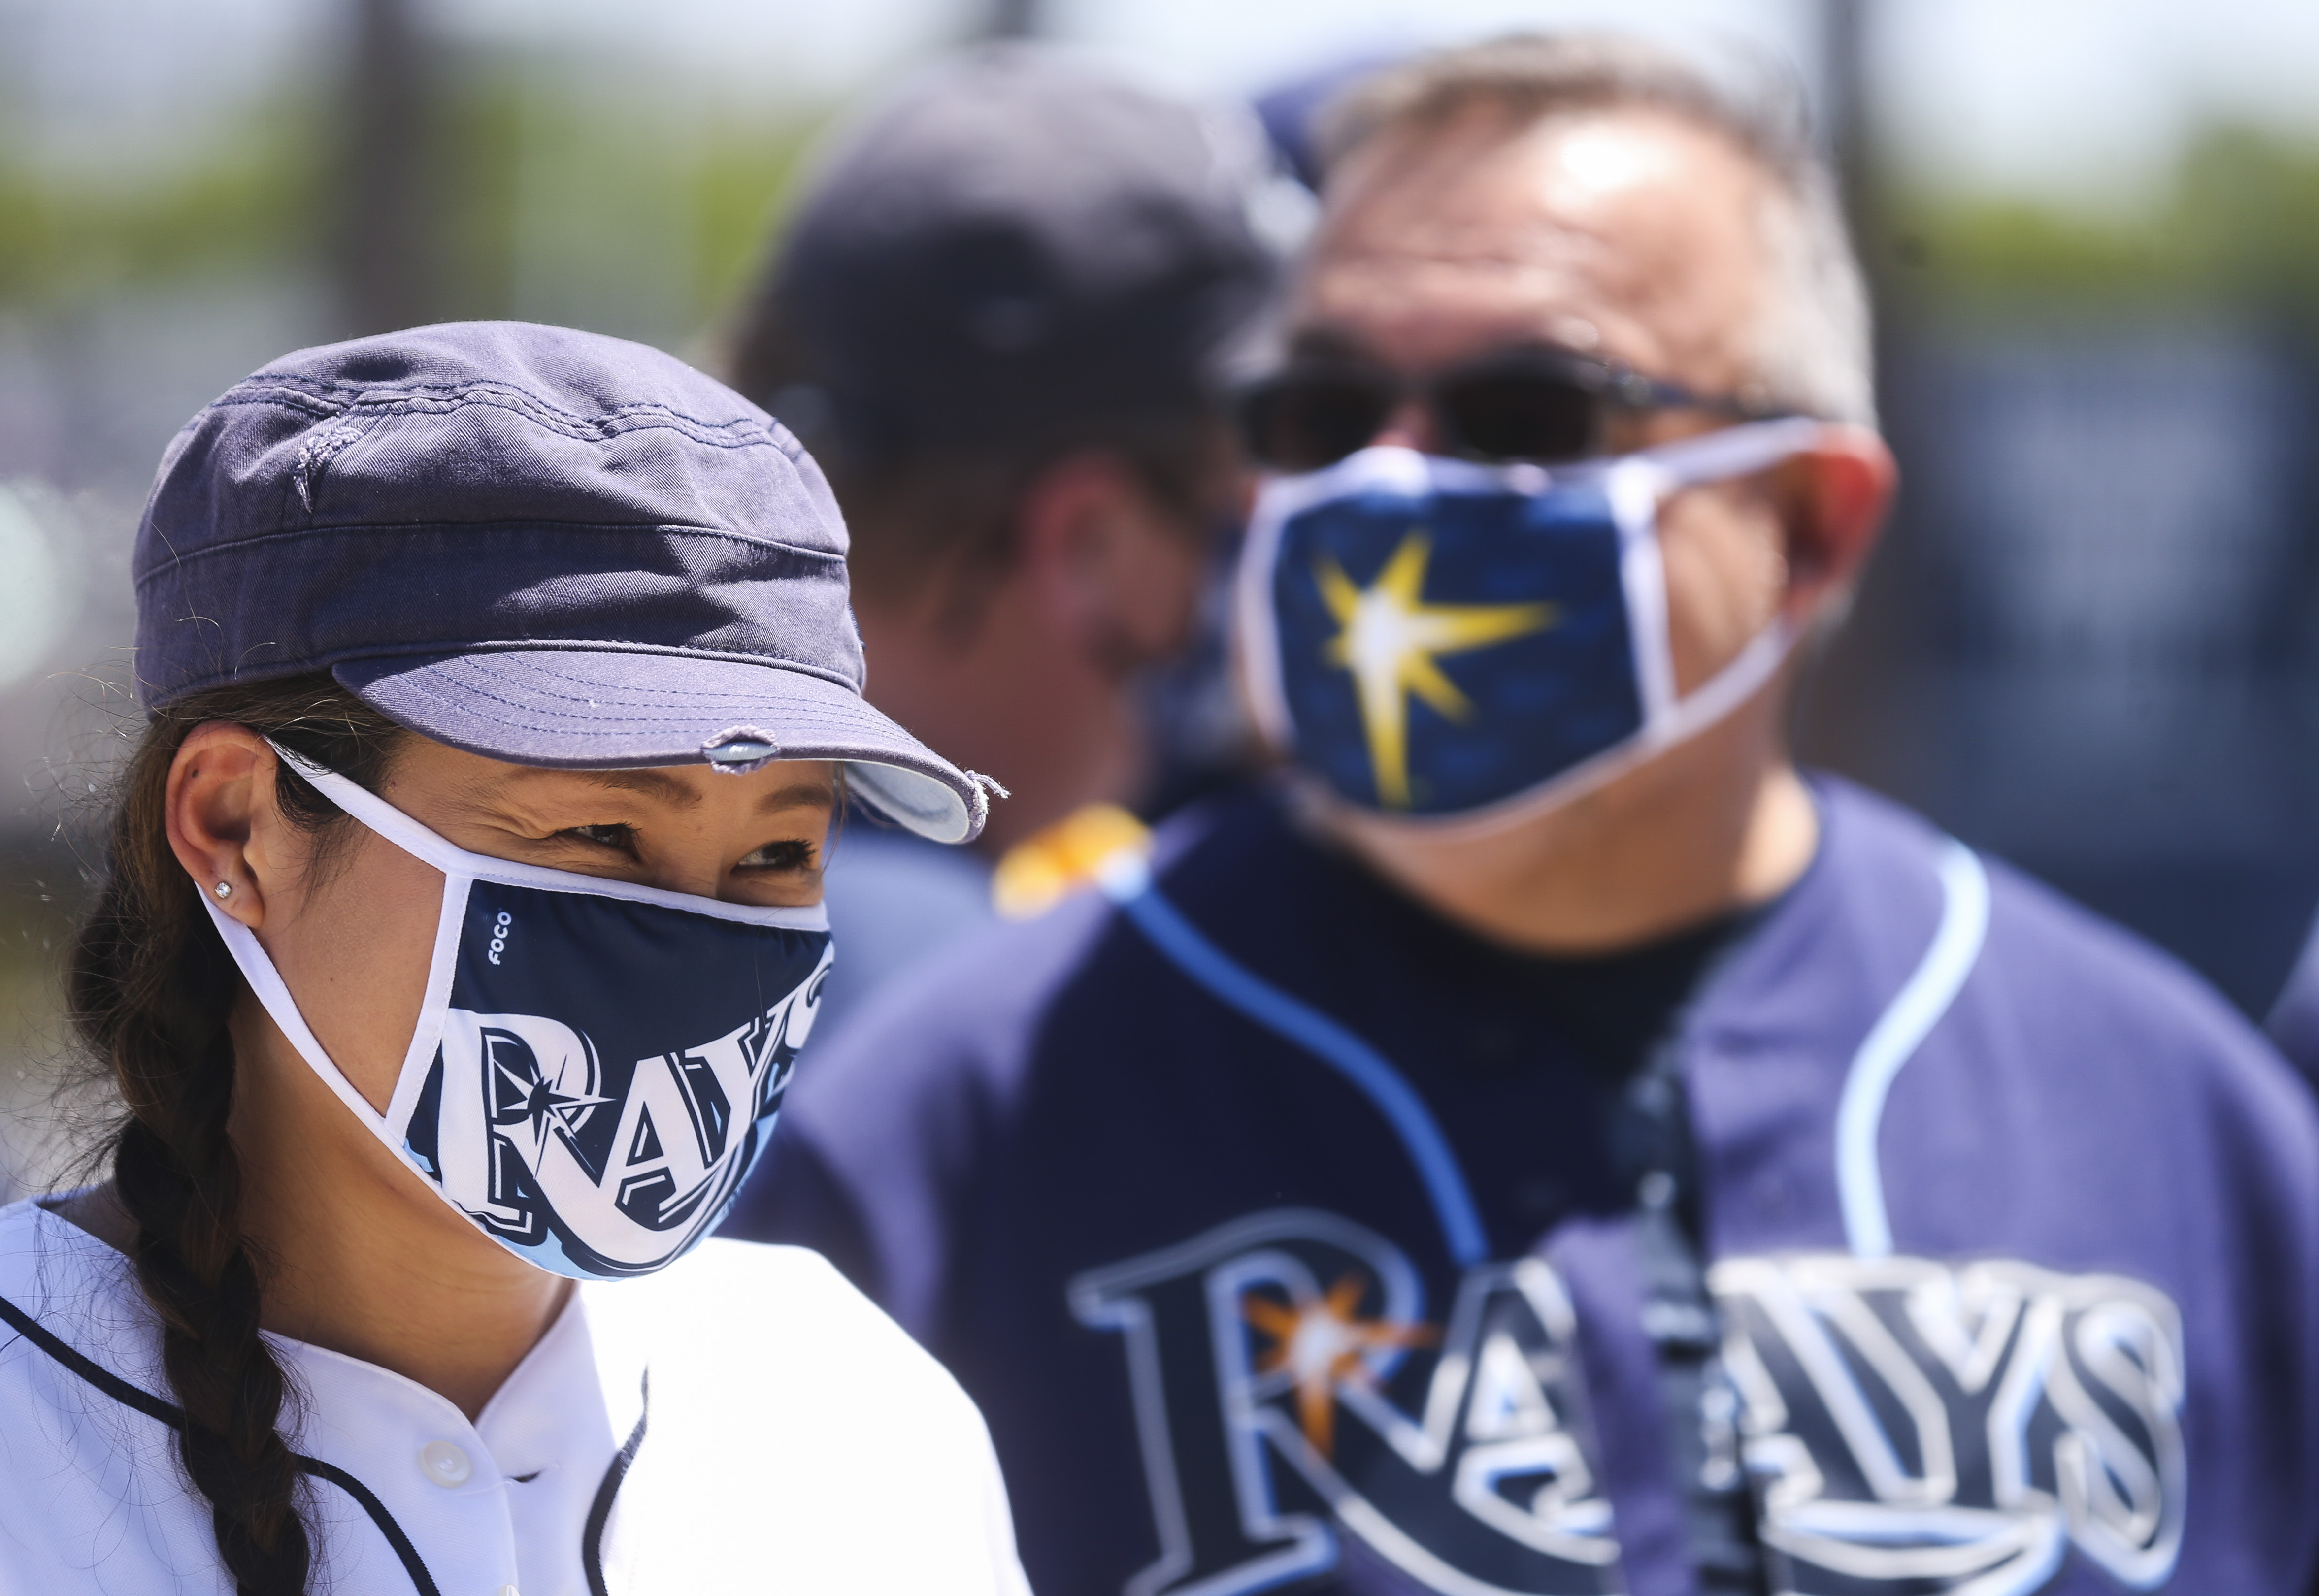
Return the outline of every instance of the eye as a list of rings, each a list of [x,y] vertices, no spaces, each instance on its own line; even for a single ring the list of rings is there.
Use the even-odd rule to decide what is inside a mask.
[[[602,824],[570,827],[555,833],[555,836],[575,838],[632,858],[636,854],[635,826],[625,824]]]
[[[800,871],[810,868],[814,862],[814,846],[808,841],[792,839],[767,843],[744,856],[736,864],[738,869],[785,871]]]

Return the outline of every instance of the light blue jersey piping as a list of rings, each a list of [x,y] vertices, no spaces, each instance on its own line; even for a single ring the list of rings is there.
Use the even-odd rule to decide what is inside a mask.
[[[1953,840],[1945,844],[1938,868],[1945,901],[1941,921],[1917,968],[1869,1032],[1854,1057],[1838,1106],[1836,1132],[1837,1185],[1847,1242],[1854,1255],[1870,1258],[1890,1256],[1892,1240],[1881,1181],[1878,1138],[1883,1107],[1894,1079],[1950,1005],[1977,962],[1988,925],[1990,892],[1985,870],[1971,849]]]
[[[1104,867],[1102,889],[1163,957],[1223,1005],[1316,1056],[1367,1096],[1397,1135],[1427,1190],[1449,1254],[1462,1269],[1488,1257],[1485,1233],[1460,1165],[1438,1123],[1416,1091],[1378,1051],[1331,1018],[1253,973],[1214,945],[1153,887],[1146,862],[1138,855],[1122,853]],[[1979,959],[1990,915],[1987,872],[1969,848],[1951,840],[1938,865],[1945,897],[1943,916],[1921,963],[1876,1022],[1853,1059],[1838,1107],[1836,1140],[1837,1185],[1847,1242],[1859,1257],[1888,1257],[1892,1245],[1883,1195],[1877,1140],[1882,1110],[1892,1081],[1946,1011]]]
[[[1104,870],[1102,887],[1149,941],[1197,986],[1241,1015],[1306,1050],[1337,1070],[1368,1098],[1397,1134],[1428,1191],[1448,1251],[1461,1269],[1484,1261],[1488,1255],[1485,1233],[1458,1161],[1434,1118],[1418,1094],[1382,1055],[1332,1019],[1252,973],[1213,944],[1151,884],[1147,865],[1136,855],[1120,855]]]

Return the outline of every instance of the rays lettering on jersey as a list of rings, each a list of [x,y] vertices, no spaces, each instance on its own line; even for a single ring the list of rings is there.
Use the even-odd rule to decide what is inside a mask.
[[[2130,1590],[2154,1589],[2171,1575],[2182,1535],[2186,1479],[2179,1413],[2185,1388],[2180,1316],[2165,1295],[2128,1278],[2062,1276],[2009,1260],[1954,1267],[1920,1259],[1831,1255],[1723,1260],[1709,1274],[1726,1326],[1725,1360],[1742,1395],[1743,1456],[1760,1483],[1763,1541],[1777,1564],[1775,1590],[1800,1596],[1863,1596],[1899,1591],[2017,1596],[2045,1586],[2072,1546]]]
[[[1426,1589],[1461,1596],[1617,1591],[1613,1519],[1590,1460],[1570,1300],[1551,1268],[1534,1258],[1470,1270],[1439,1323],[1428,1320],[1423,1281],[1405,1254],[1374,1232],[1325,1212],[1286,1210],[1251,1215],[1173,1248],[1081,1276],[1069,1289],[1080,1321],[1123,1336],[1160,1556],[1127,1582],[1126,1596],[1232,1596],[1313,1575],[1337,1564],[1346,1535]],[[2026,1264],[1803,1255],[1721,1260],[1709,1273],[1724,1326],[1724,1362],[1741,1396],[1741,1458],[1754,1480],[1774,1589],[1787,1596],[2028,1596],[2054,1580],[2073,1549],[2129,1590],[2156,1589],[2172,1573],[2186,1503],[2180,1315],[2162,1293],[2120,1276],[2061,1275]]]
[[[1569,1596],[1620,1590],[1611,1519],[1583,1439],[1571,1303],[1553,1270],[1537,1258],[1483,1266],[1466,1274],[1441,1322],[1428,1321],[1423,1282],[1405,1255],[1377,1234],[1328,1213],[1284,1209],[1233,1222],[1178,1247],[1084,1275],[1070,1285],[1071,1308],[1083,1323],[1123,1334],[1161,1555],[1126,1584],[1127,1596],[1223,1596],[1266,1588],[1333,1567],[1346,1534],[1426,1588],[1459,1596]]]
[[[564,1249],[612,1268],[665,1253],[654,1237],[713,1219],[749,1166],[723,1157],[733,1137],[749,1134],[778,1105],[796,1050],[788,1039],[800,1005],[817,995],[801,989],[761,1015],[713,1040],[636,1060],[625,1069],[608,1069],[589,1038],[559,1021],[536,1015],[447,1011],[438,1063],[426,1090],[439,1096],[439,1132],[420,1153],[440,1157],[443,1186],[464,1207],[518,1242],[541,1242],[553,1215]]]

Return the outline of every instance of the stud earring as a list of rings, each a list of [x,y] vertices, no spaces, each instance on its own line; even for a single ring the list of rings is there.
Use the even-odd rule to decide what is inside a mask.
[[[232,895],[233,888],[230,882],[221,879],[215,884],[212,889],[214,897],[221,900],[228,898]]]

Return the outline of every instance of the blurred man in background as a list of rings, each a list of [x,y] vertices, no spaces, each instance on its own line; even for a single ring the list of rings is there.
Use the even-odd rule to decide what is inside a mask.
[[[1032,1581],[1044,1591],[1688,1592],[2304,1591],[2319,1520],[2319,1116],[2275,1054],[2188,972],[1881,800],[1794,767],[1786,730],[1804,643],[1841,612],[1884,516],[1895,469],[1874,428],[1864,296],[1826,175],[1794,118],[1723,93],[1674,58],[1629,41],[1512,39],[1393,68],[1362,86],[1332,120],[1320,230],[1294,296],[1286,359],[1247,399],[1250,446],[1273,469],[1243,555],[1240,638],[1249,693],[1294,780],[1181,818],[1090,894],[950,965],[799,1076],[771,1163],[771,1232],[820,1247],[950,1365],[985,1409],[1006,1465]]]
[[[1009,788],[977,851],[943,849],[856,816],[834,848],[826,888],[833,926],[847,945],[819,1023],[833,1024],[892,974],[992,916],[992,861],[1038,836],[1010,878],[1036,885],[1133,826],[1115,807],[1141,795],[1154,772],[1138,689],[1187,640],[1217,532],[1237,520],[1241,487],[1219,396],[1222,364],[1267,299],[1276,258],[1250,225],[1262,182],[1259,138],[1056,52],[1022,46],[985,49],[925,75],[848,130],[820,164],[746,314],[731,358],[735,384],[789,423],[827,469],[851,529],[855,603],[880,708]]]

